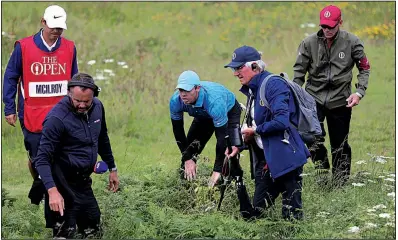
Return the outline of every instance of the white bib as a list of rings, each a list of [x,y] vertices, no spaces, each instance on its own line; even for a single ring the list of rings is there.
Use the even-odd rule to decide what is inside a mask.
[[[29,82],[29,97],[48,97],[65,96],[67,93],[67,85],[68,81],[66,80],[62,80],[60,81],[40,82]]]

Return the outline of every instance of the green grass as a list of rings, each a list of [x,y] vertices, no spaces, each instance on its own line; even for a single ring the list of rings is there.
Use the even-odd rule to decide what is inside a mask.
[[[94,176],[94,190],[100,205],[105,232],[104,238],[371,238],[395,239],[395,200],[386,194],[395,191],[395,183],[384,180],[390,174],[395,174],[395,159],[388,159],[385,164],[378,163],[375,156],[395,157],[395,2],[337,2],[343,12],[343,29],[358,33],[365,45],[365,50],[371,65],[371,73],[367,95],[353,111],[349,140],[353,152],[352,177],[348,186],[337,191],[317,187],[314,181],[313,164],[309,161],[305,168],[303,195],[305,220],[299,223],[288,223],[281,219],[280,198],[275,209],[269,209],[267,218],[251,223],[244,222],[239,216],[239,207],[233,188],[229,188],[220,213],[214,209],[220,192],[207,190],[206,181],[210,175],[215,153],[215,137],[212,138],[203,152],[199,165],[199,179],[189,185],[177,179],[176,170],[179,166],[179,150],[174,141],[168,110],[168,101],[173,92],[179,74],[186,69],[195,70],[202,79],[219,82],[233,91],[241,103],[246,99],[239,91],[240,85],[229,70],[222,67],[230,61],[232,50],[244,44],[251,45],[261,51],[270,71],[275,73],[283,71],[292,76],[297,46],[307,33],[314,33],[319,28],[299,27],[305,23],[318,23],[319,11],[329,3],[271,2],[242,3],[226,2],[173,2],[165,3],[114,2],[98,3],[57,2],[68,12],[68,27],[63,36],[75,41],[78,52],[79,70],[96,76],[96,70],[111,69],[115,75],[108,80],[96,82],[102,89],[100,97],[106,108],[108,128],[123,190],[115,195],[105,190],[108,174]],[[21,129],[8,126],[2,117],[2,187],[17,201],[2,207],[2,238],[42,238],[51,237],[49,229],[44,230],[43,206],[31,205],[27,196],[31,183]],[[9,2],[2,4],[2,44],[2,75],[6,66],[15,40],[37,32],[41,15],[49,3]],[[249,175],[248,153],[243,153],[242,163],[249,191],[252,196],[254,187]],[[367,210],[382,203],[387,208],[377,210],[370,216]],[[379,213],[391,213],[391,219],[378,218]],[[360,233],[348,233],[349,228],[355,226],[360,228]],[[377,228],[365,229],[365,223],[377,223]],[[129,68],[118,66],[117,61],[125,61]],[[365,183],[363,187],[355,187],[350,183]],[[114,63],[104,63],[103,59],[115,59]],[[192,120],[186,114],[186,128]],[[88,60],[97,60],[94,65],[87,65]],[[376,27],[385,24],[384,33]],[[355,164],[364,159],[367,164]],[[371,174],[363,175],[364,170]]]

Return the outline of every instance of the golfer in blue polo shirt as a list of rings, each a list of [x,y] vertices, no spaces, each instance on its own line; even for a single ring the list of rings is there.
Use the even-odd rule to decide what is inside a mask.
[[[217,138],[216,151],[216,158],[213,169],[213,173],[209,182],[210,187],[214,185],[220,177],[226,148],[225,137],[228,133],[232,141],[233,151],[238,151],[237,146],[241,146],[241,135],[234,136],[233,132],[241,132],[233,130],[239,127],[241,108],[236,99],[234,94],[222,85],[218,83],[206,81],[201,81],[197,73],[189,70],[184,72],[179,76],[176,90],[170,100],[170,114],[175,138],[182,155],[181,162],[181,176],[190,181],[196,177],[197,168],[196,163],[197,157],[202,151],[214,132]],[[186,112],[194,118],[188,133],[187,137],[184,130],[183,113]]]

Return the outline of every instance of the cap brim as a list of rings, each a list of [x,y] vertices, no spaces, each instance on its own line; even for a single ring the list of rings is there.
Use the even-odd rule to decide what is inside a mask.
[[[224,66],[224,68],[230,67],[231,68],[236,68],[241,66],[246,63],[244,62],[230,62],[230,63]]]
[[[46,23],[49,28],[61,28],[65,30],[67,29],[67,27],[66,22],[62,21],[50,21],[46,20]]]
[[[188,84],[178,84],[176,87],[176,89],[182,89],[186,91],[191,91],[194,87],[196,85]]]
[[[319,25],[326,25],[330,27],[335,27],[337,25],[338,21],[326,20],[322,20]]]

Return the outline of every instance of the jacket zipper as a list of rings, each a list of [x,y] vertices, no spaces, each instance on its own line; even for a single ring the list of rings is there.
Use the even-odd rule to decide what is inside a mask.
[[[328,66],[329,64],[328,73],[328,85],[329,85],[331,81],[331,61],[330,57],[331,53],[330,51],[331,47],[330,46],[330,50],[327,45],[327,41],[324,41],[324,47],[325,47],[328,59]],[[324,106],[326,106],[326,103],[328,95],[330,91],[330,90],[329,86],[327,86],[327,91],[324,102]],[[333,43],[332,44],[333,46]]]
[[[92,141],[91,131],[90,126],[89,117],[87,113],[86,116],[86,117],[88,129],[89,136],[91,141]],[[93,152],[93,145],[92,148],[92,159],[91,160],[95,159],[94,158],[93,154],[94,150]]]
[[[292,136],[291,131],[290,133],[289,129],[288,129],[284,131],[284,138],[285,139],[281,140],[283,142],[290,146],[290,147],[293,151],[294,154],[296,151],[294,147],[291,143],[289,139],[290,139],[290,136]],[[285,136],[286,134],[289,136]],[[292,139],[293,141],[293,138]]]

